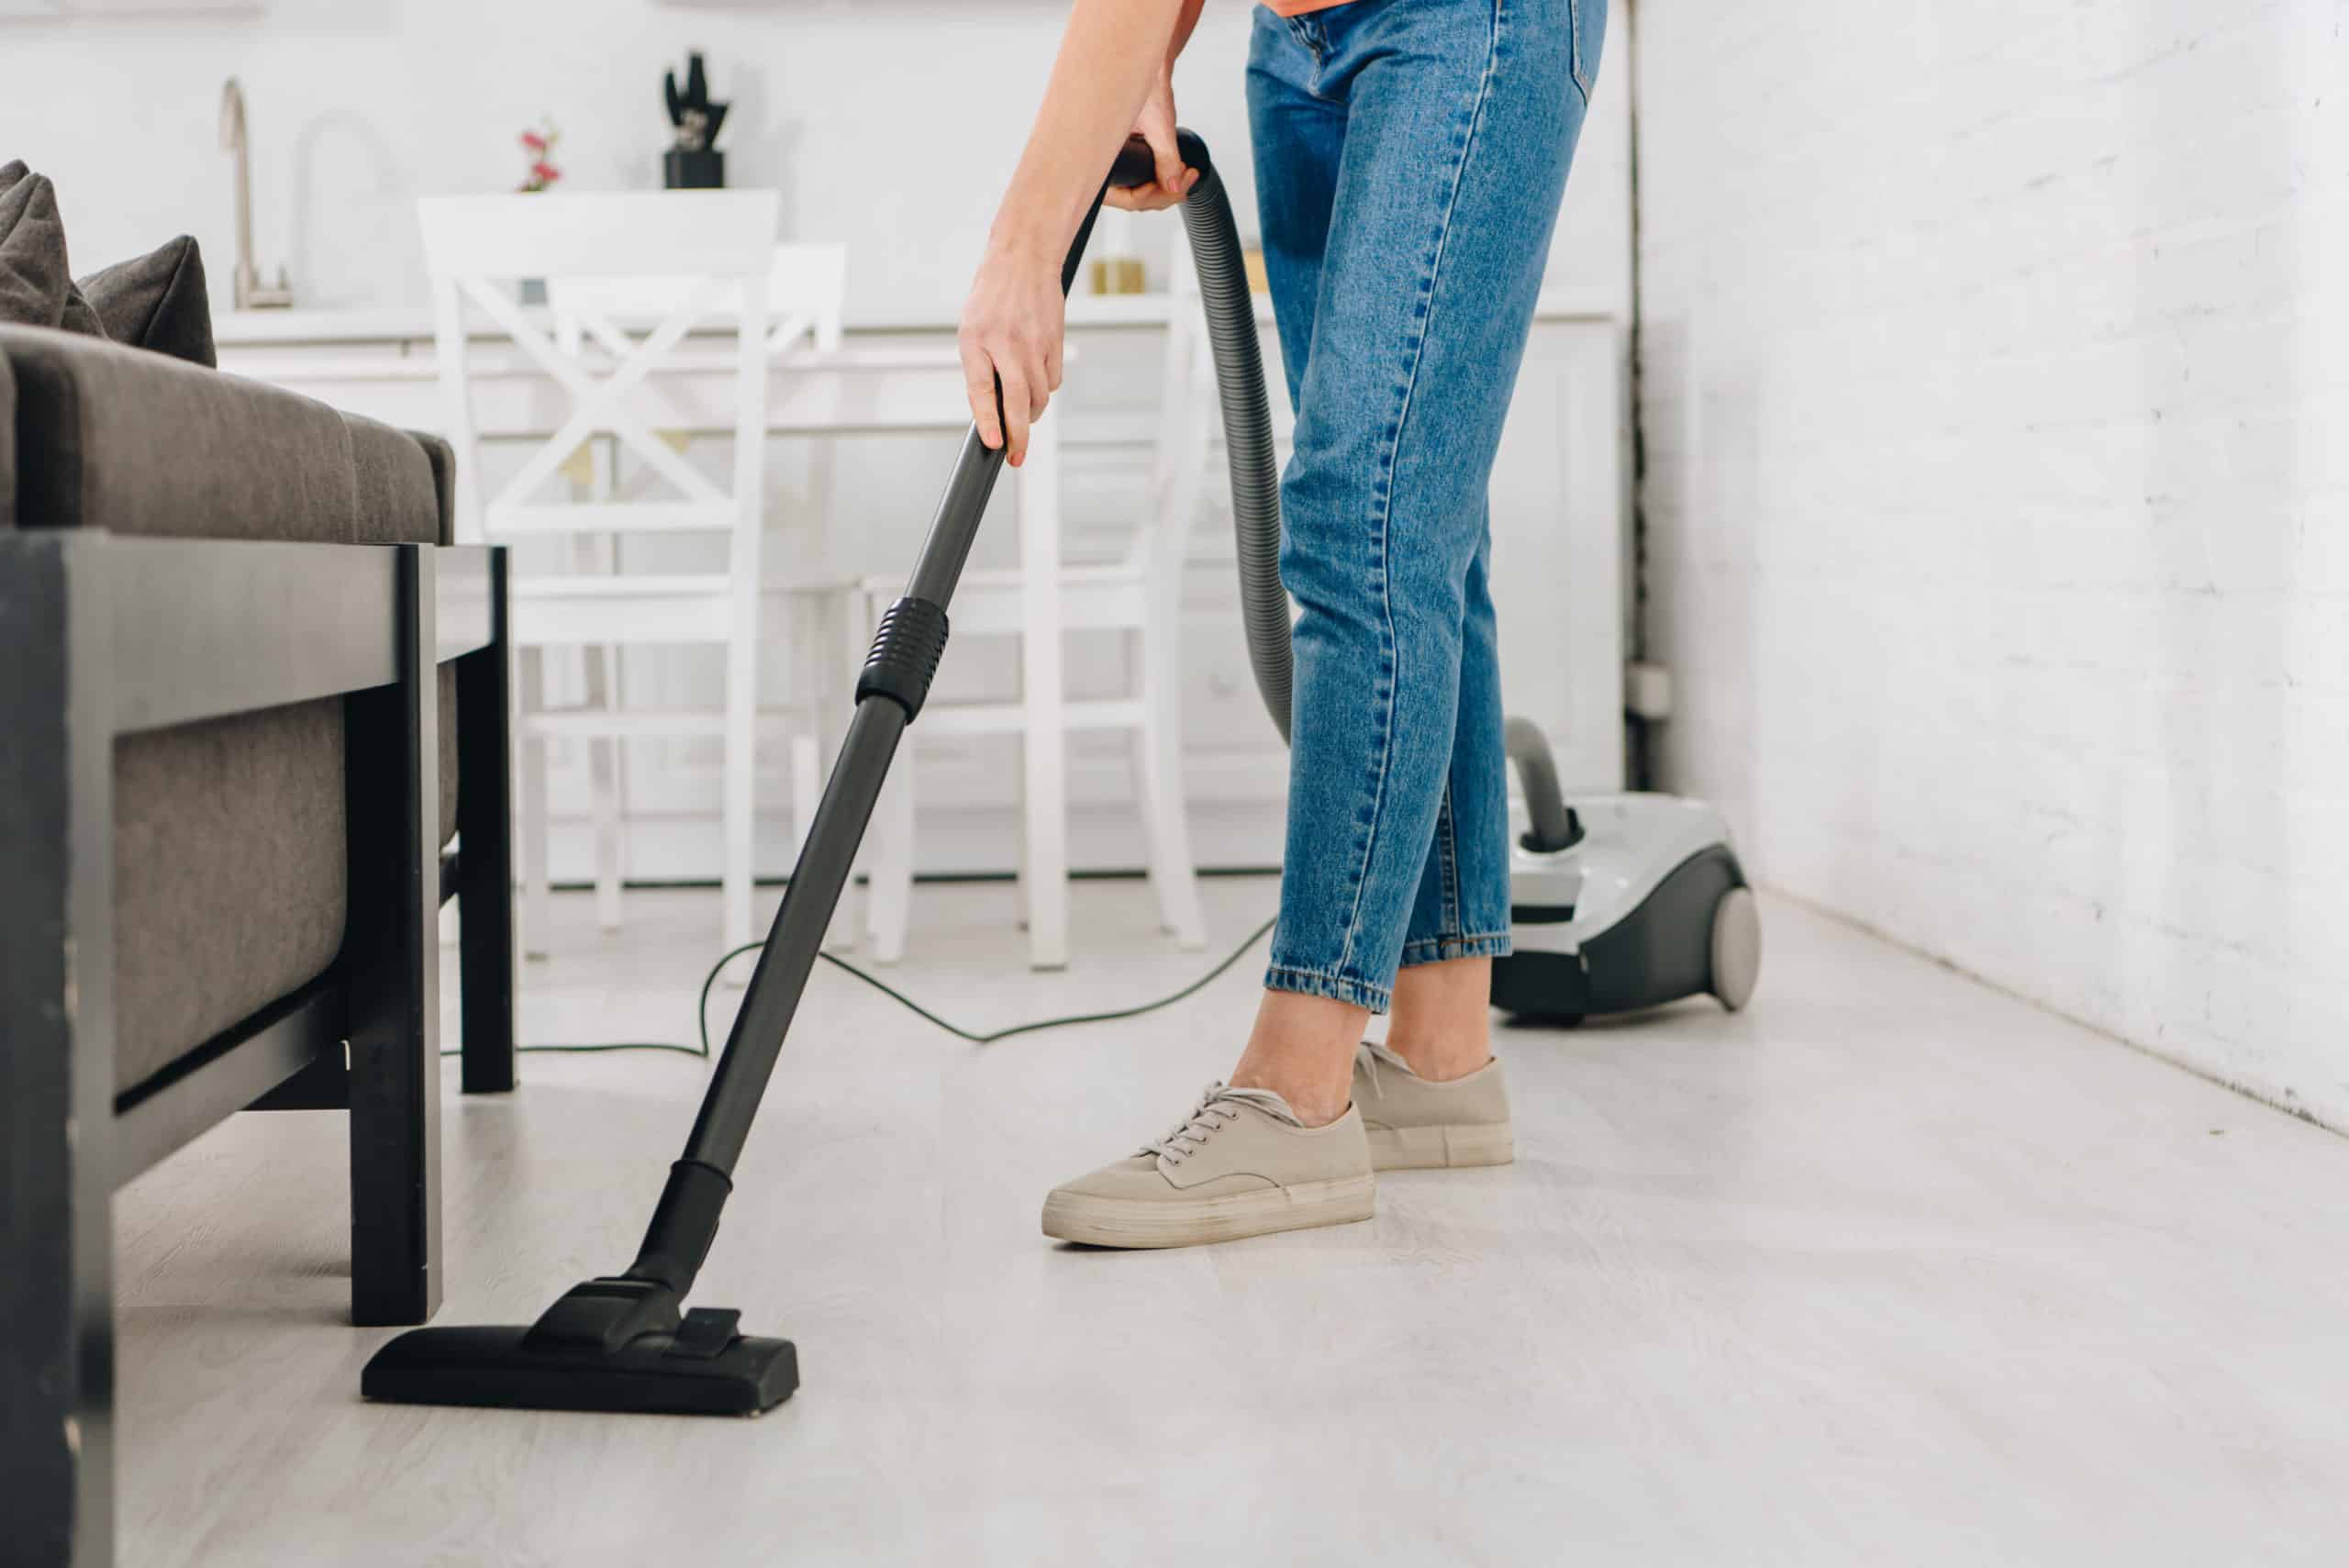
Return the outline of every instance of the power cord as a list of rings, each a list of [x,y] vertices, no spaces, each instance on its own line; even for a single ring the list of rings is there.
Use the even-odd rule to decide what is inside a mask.
[[[1069,1027],[1128,1019],[1159,1010],[1189,998],[1220,977],[1271,931],[1276,922],[1269,917],[1221,961],[1195,981],[1166,996],[1128,1007],[1030,1021],[986,1032],[973,1031],[946,1019],[875,976],[830,953],[819,951],[818,957],[876,990],[940,1029],[973,1044],[984,1046],[1020,1035]],[[706,974],[697,1000],[698,1047],[662,1041],[518,1045],[517,1053],[561,1053],[582,1054],[632,1051],[658,1051],[707,1059],[712,1056],[707,1015],[708,998],[726,965],[743,954],[763,949],[763,940],[740,945],[721,955]],[[460,1054],[457,1050],[443,1050],[443,1057]]]

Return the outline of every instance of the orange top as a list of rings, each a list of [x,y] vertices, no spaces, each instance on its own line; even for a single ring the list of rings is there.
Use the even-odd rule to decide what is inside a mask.
[[[1351,0],[1264,0],[1270,9],[1281,16],[1291,17],[1336,6]]]

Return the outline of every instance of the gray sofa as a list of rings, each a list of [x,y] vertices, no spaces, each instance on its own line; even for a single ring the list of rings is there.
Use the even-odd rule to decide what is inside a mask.
[[[340,946],[345,908],[342,703],[329,698],[122,739],[116,753],[116,1089],[129,1091],[202,1041],[324,972]],[[450,542],[439,479],[450,462],[447,447],[268,386],[160,356],[65,334],[0,327],[0,364],[14,385],[18,452],[17,517],[0,516],[0,526],[104,528],[114,534],[383,544]],[[452,836],[456,806],[453,729],[441,735],[440,834]],[[453,672],[442,672],[444,702],[452,697]]]
[[[437,911],[453,894],[462,918],[462,1084],[471,1092],[512,1086],[512,966],[502,554],[450,548],[451,454],[444,445],[164,354],[48,328],[0,326],[0,1518],[28,1561],[104,1562],[111,1552],[109,1197],[115,1188],[238,1109],[349,1107],[353,1319],[360,1323],[422,1322],[439,1302]]]

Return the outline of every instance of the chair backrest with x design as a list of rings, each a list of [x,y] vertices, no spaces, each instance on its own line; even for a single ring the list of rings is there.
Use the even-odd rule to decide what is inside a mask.
[[[767,408],[769,302],[780,201],[773,191],[436,197],[417,204],[431,282],[446,432],[456,450],[459,536],[474,540],[583,530],[722,530],[734,535],[735,569],[755,568]],[[735,451],[732,492],[722,490],[662,439],[635,394],[698,324],[735,335]],[[570,395],[570,414],[494,494],[484,497],[466,307],[486,317],[535,369]],[[535,499],[584,440],[611,434],[674,490],[676,499],[547,505]],[[558,335],[551,314],[522,306],[514,284],[527,278],[557,286],[657,280],[667,293],[656,320],[639,334],[589,304],[573,313],[584,333]]]
[[[769,356],[781,361],[804,347],[829,352],[841,348],[847,248],[840,243],[793,242],[775,245],[769,270],[768,295],[771,327],[766,338]],[[614,326],[624,328],[661,319],[691,298],[695,279],[664,277],[573,277],[549,281],[547,303],[554,317],[557,342],[574,354],[586,340],[600,340],[609,351],[622,352],[607,335]],[[729,286],[713,308],[714,316],[730,320],[740,310],[740,289]]]

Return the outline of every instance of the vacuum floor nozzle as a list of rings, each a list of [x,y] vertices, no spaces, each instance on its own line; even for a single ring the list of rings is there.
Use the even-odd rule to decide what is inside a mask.
[[[556,1338],[539,1327],[425,1328],[403,1334],[383,1346],[362,1372],[362,1392],[366,1398],[407,1404],[677,1415],[759,1415],[788,1399],[798,1385],[796,1354],[791,1340],[742,1336],[732,1331],[738,1314],[728,1309],[695,1309],[671,1330],[644,1332],[613,1344]]]

